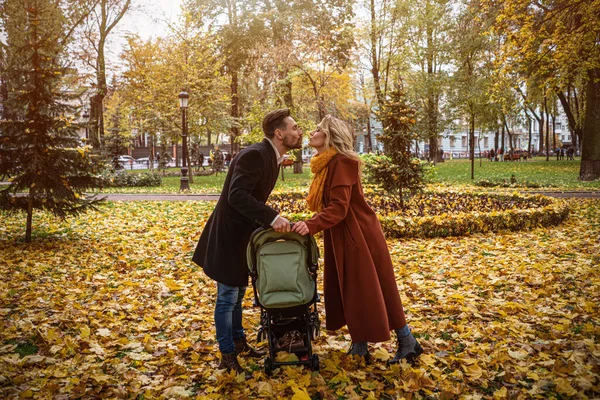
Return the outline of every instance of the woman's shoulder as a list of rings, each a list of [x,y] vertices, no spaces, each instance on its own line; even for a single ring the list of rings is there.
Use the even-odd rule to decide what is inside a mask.
[[[332,187],[343,185],[354,185],[358,179],[358,175],[359,161],[342,154],[337,154],[331,161],[332,178],[331,183]]]
[[[355,167],[357,168],[359,164],[359,160],[355,159],[352,158],[344,154],[337,154],[332,160],[331,162],[336,164],[335,165],[350,167]]]

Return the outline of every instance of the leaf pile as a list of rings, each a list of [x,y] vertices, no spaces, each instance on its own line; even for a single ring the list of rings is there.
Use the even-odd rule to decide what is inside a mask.
[[[600,202],[596,200],[572,200],[572,217],[557,227],[503,234],[480,234],[458,238],[392,240],[388,243],[395,266],[398,284],[411,328],[426,350],[414,367],[403,364],[386,368],[385,360],[393,354],[394,341],[370,345],[374,362],[366,367],[345,354],[351,340],[346,329],[331,334],[324,330],[314,346],[321,359],[320,373],[297,367],[279,368],[271,378],[264,376],[262,361],[241,358],[244,368],[254,371],[251,380],[216,370],[218,354],[213,323],[215,286],[189,259],[214,203],[174,202],[113,202],[97,211],[64,223],[46,214],[36,214],[34,244],[19,243],[24,217],[3,215],[0,230],[0,338],[0,398],[202,398],[281,398],[308,399],[319,391],[325,399],[458,398],[596,398],[600,396],[600,242]],[[250,341],[254,341],[259,315],[249,290],[244,301],[244,319]]]

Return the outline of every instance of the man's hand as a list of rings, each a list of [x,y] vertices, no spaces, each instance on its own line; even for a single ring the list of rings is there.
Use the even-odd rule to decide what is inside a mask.
[[[309,230],[306,223],[304,221],[300,221],[302,222],[295,223],[293,227],[292,226],[292,231],[293,231],[302,235],[306,235],[309,234]]]
[[[285,218],[280,216],[273,224],[272,226],[274,230],[281,233],[290,232],[291,227],[290,226],[290,222]]]

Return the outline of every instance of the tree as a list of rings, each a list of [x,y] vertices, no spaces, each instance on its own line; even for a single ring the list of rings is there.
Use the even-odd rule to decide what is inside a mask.
[[[0,121],[0,176],[12,176],[11,184],[0,191],[0,205],[3,209],[12,211],[23,210],[27,213],[25,241],[31,241],[32,231],[32,217],[34,209],[45,209],[62,218],[85,211],[96,204],[100,200],[85,197],[83,190],[100,185],[95,176],[88,149],[79,145],[77,132],[78,127],[73,120],[74,108],[67,104],[69,97],[62,90],[63,79],[69,70],[61,63],[65,61],[65,17],[57,2],[46,0],[6,0],[1,4],[2,27],[6,34],[6,44],[2,44],[4,59],[1,75],[6,77],[7,93],[4,105],[4,119]],[[27,195],[18,195],[25,191]]]
[[[455,91],[453,101],[461,117],[467,121],[469,136],[469,157],[471,161],[471,179],[474,179],[475,137],[475,130],[477,119],[484,120],[483,116],[487,113],[485,109],[490,107],[490,86],[489,75],[492,70],[489,39],[485,34],[485,21],[477,17],[480,4],[478,0],[467,0],[462,9],[453,34],[454,62],[457,69],[453,77],[454,91]]]
[[[539,80],[544,91],[551,91],[556,93],[568,118],[570,128],[575,137],[581,137],[582,156],[579,179],[591,180],[600,178],[600,104],[598,97],[600,89],[600,45],[598,47],[600,0],[573,1],[569,0],[555,0],[544,2],[529,0],[486,0],[486,8],[498,10],[494,29],[507,39],[504,45],[507,63],[511,65],[526,79],[535,78]]]
[[[444,126],[444,118],[441,105],[448,81],[447,71],[449,64],[449,50],[451,26],[451,6],[448,0],[426,0],[424,6],[419,2],[413,2],[409,8],[411,16],[408,22],[409,42],[411,51],[410,57],[417,69],[408,74],[408,80],[417,111],[417,126],[429,144],[429,159],[435,163],[440,160],[438,149],[438,137]]]
[[[115,90],[107,99],[106,115],[107,127],[108,132],[105,136],[105,145],[103,149],[103,155],[109,159],[114,170],[118,170],[124,168],[119,160],[119,156],[126,152],[127,148],[131,141],[130,128],[126,114],[126,108],[120,92]]]
[[[89,62],[93,67],[95,74],[95,92],[90,101],[90,117],[89,122],[91,143],[95,148],[99,148],[103,146],[104,136],[104,99],[108,93],[108,88],[106,74],[107,67],[105,54],[107,41],[110,34],[129,9],[131,4],[131,0],[85,0],[91,4],[92,10],[84,29],[84,37],[91,49],[90,54],[91,59]]]
[[[407,190],[414,191],[423,185],[424,170],[419,160],[411,157],[410,146],[416,135],[412,129],[415,123],[415,110],[408,105],[402,88],[398,85],[390,91],[388,96],[378,112],[378,117],[383,123],[383,134],[378,138],[384,145],[386,155],[372,165],[370,173],[374,180],[381,185],[384,190],[392,195],[397,196],[401,207],[404,208],[404,198]]]

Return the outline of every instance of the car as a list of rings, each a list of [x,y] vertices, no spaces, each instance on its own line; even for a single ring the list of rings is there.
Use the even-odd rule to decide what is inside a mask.
[[[135,158],[135,162],[139,164],[145,164],[149,163],[149,157],[141,157],[136,159]]]
[[[121,155],[118,157],[118,161],[121,163],[129,163],[135,160],[134,159],[134,158],[128,155]]]

